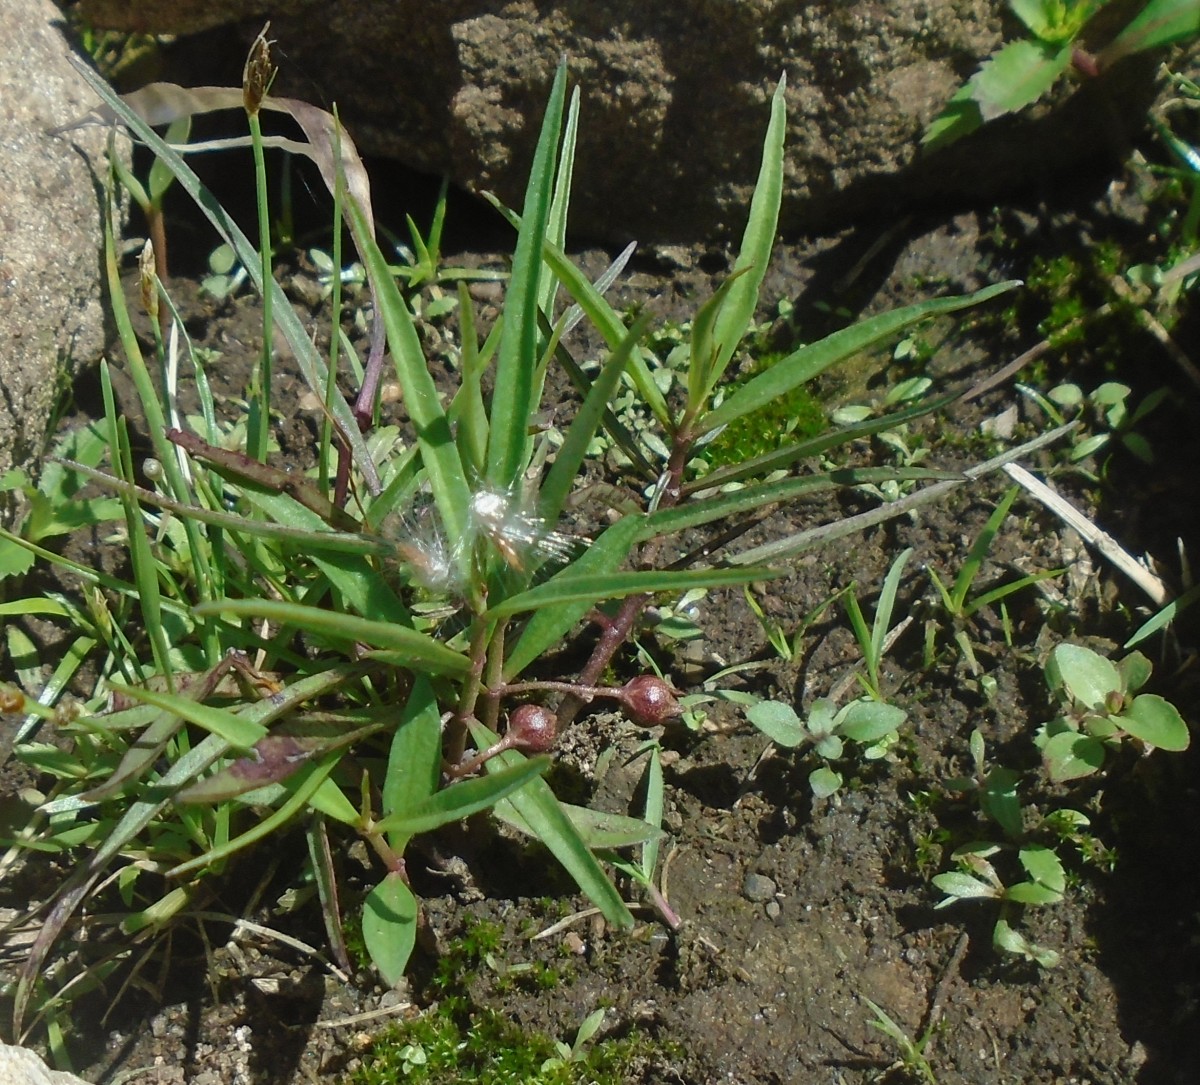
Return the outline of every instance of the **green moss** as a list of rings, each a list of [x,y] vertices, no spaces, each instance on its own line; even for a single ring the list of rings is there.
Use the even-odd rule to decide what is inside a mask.
[[[466,1085],[619,1085],[639,1058],[646,1054],[651,1041],[640,1035],[598,1041],[570,1058],[564,1058],[553,1038],[537,1032],[527,1032],[493,1009],[476,1010],[468,1018],[440,1009],[411,1022],[390,1027],[375,1041],[358,1068],[341,1085],[393,1085],[397,1082]]]
[[[785,444],[815,436],[827,427],[826,409],[803,385],[786,395],[731,423],[705,449],[705,458],[713,468],[739,463],[747,459],[773,451]],[[773,353],[762,357],[747,378],[765,370],[776,363],[784,355]]]

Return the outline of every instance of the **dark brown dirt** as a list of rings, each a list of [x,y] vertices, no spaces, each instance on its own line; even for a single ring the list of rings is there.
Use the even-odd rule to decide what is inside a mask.
[[[781,627],[793,630],[822,599],[853,581],[870,603],[898,551],[914,547],[897,614],[916,618],[889,654],[884,678],[891,698],[910,712],[902,743],[887,760],[843,765],[848,783],[835,799],[813,801],[806,782],[813,760],[776,750],[728,704],[716,703],[701,731],[668,728],[665,892],[684,925],[672,933],[648,909],[628,936],[583,921],[537,942],[529,935],[559,919],[563,877],[503,836],[441,841],[437,854],[464,856],[462,867],[414,869],[429,926],[409,996],[419,1007],[433,960],[475,919],[499,924],[506,933],[495,963],[466,980],[476,1005],[497,1007],[519,1025],[567,1039],[590,1010],[606,1004],[614,1033],[636,1029],[670,1044],[630,1081],[761,1084],[906,1080],[895,1047],[870,1026],[869,998],[915,1036],[935,1012],[940,1022],[926,1054],[941,1084],[1184,1085],[1200,1077],[1200,927],[1193,888],[1200,812],[1195,753],[1118,762],[1102,785],[1074,789],[1071,806],[1087,805],[1095,835],[1120,856],[1108,873],[1062,848],[1072,878],[1064,904],[1024,911],[1018,928],[1063,958],[1047,971],[998,955],[990,944],[995,908],[985,902],[938,911],[930,876],[948,868],[951,847],[985,830],[942,783],[969,769],[968,734],[983,729],[991,756],[1022,771],[1038,764],[1031,735],[1051,711],[1038,666],[1054,643],[1068,635],[1114,651],[1147,612],[1142,599],[1040,508],[1022,499],[1005,524],[980,583],[1014,577],[1013,562],[1036,570],[1071,565],[1061,603],[1028,590],[1011,601],[1012,646],[996,613],[984,610],[970,627],[986,674],[996,681],[991,699],[944,641],[931,667],[923,660],[923,622],[938,619],[926,566],[951,579],[1004,487],[995,478],[958,490],[946,502],[806,557],[762,595],[762,606]],[[132,993],[102,1022],[93,998],[76,1021],[81,1057],[98,1083],[146,1066],[144,1081],[284,1085],[335,1080],[358,1061],[386,1016],[329,1026],[394,1002],[367,972],[342,985],[305,957],[259,937],[210,923],[205,945],[182,938],[162,960],[161,987]],[[1145,233],[1145,223],[1088,194],[1033,204],[1005,219],[969,211],[904,224],[847,285],[842,280],[890,224],[882,223],[780,249],[763,296],[790,300],[809,339],[834,320],[815,303],[865,312],[1028,272],[1031,253],[1080,255],[1100,237]],[[1129,548],[1175,568],[1175,536],[1194,554],[1195,394],[1148,339],[1128,342],[1137,359],[1108,372],[1143,391],[1167,383],[1174,401],[1145,425],[1162,458],[1152,470],[1117,452],[1101,485],[1059,470],[1059,483]],[[698,608],[704,650],[685,659],[650,632],[643,641],[682,689],[696,691],[700,675],[734,663],[754,664],[721,684],[806,706],[843,682],[859,657],[842,610],[835,605],[807,629],[794,660],[777,658],[740,592],[712,591]],[[649,733],[602,713],[581,719],[563,741],[558,781],[603,808],[635,813],[641,767],[625,763]],[[641,258],[614,293],[618,304],[643,304],[667,319],[688,320],[728,265],[727,253],[672,250]],[[217,397],[239,397],[258,352],[253,301],[206,302],[183,280],[173,284],[196,344],[219,352]],[[956,468],[989,454],[978,426],[1017,402],[1019,432],[1030,434],[1045,421],[1007,385],[918,428],[933,465]],[[931,364],[941,387],[958,387],[998,368],[1035,339],[1025,313],[1003,323],[972,316]],[[1195,718],[1194,626],[1185,626],[1157,652],[1154,688]],[[305,463],[318,421],[296,379],[283,374],[278,390],[280,462]],[[274,905],[300,852],[280,855],[253,919],[321,945],[316,904],[286,915]],[[844,515],[872,503],[861,495],[846,495],[775,513],[748,541]],[[1095,349],[1055,354],[1030,378],[1045,389],[1070,372],[1088,387],[1112,364]],[[877,357],[871,370],[824,384],[832,402],[878,394],[901,373]],[[556,968],[563,980],[544,993],[498,982],[503,971],[534,961]],[[423,326],[433,364],[440,369],[453,324]],[[1064,797],[1031,777],[1022,801],[1047,810]],[[494,320],[496,292],[476,290],[479,320]],[[345,858],[350,885],[367,873],[355,849]],[[502,258],[465,252],[451,262],[502,266]],[[852,452],[861,463],[887,456],[878,443]],[[263,871],[234,870],[228,901],[245,899],[234,883]],[[580,259],[595,274],[607,256],[587,251]],[[298,301],[321,336],[320,307]],[[585,359],[597,345],[577,338],[570,349]],[[294,296],[312,298],[298,267]],[[1012,248],[992,244],[993,231],[1004,232]],[[1033,466],[1062,464],[1047,452]]]

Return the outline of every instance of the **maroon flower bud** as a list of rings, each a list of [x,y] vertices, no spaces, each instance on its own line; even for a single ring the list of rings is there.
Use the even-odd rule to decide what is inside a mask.
[[[522,704],[510,714],[505,740],[507,746],[528,753],[544,753],[553,748],[557,735],[557,718],[555,714],[542,706],[530,704]]]
[[[660,678],[650,675],[641,675],[630,680],[619,692],[618,696],[629,718],[638,725],[649,727],[661,725],[680,716],[682,711],[675,697],[675,691]]]

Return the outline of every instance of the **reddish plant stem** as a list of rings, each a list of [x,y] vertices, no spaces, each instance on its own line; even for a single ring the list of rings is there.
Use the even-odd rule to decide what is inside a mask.
[[[621,645],[628,639],[640,615],[650,600],[650,595],[639,594],[625,597],[614,618],[599,621],[600,634],[591,656],[579,676],[579,685],[595,687],[600,677]],[[659,508],[671,508],[681,499],[681,485],[684,466],[693,441],[690,431],[684,426],[676,433],[668,464]],[[587,702],[576,694],[568,694],[557,710],[560,733],[571,723]],[[661,547],[661,539],[656,538],[647,543],[642,550],[638,564],[643,567],[652,566]]]

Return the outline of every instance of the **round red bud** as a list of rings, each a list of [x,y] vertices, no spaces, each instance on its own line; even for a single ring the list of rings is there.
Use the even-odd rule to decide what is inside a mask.
[[[553,748],[557,735],[557,718],[555,714],[542,706],[531,704],[522,704],[510,714],[506,736],[511,746],[527,753],[544,753]]]
[[[632,679],[621,689],[619,698],[629,718],[638,725],[649,727],[661,725],[680,716],[682,711],[675,697],[675,690],[660,678],[650,675],[642,675]]]

